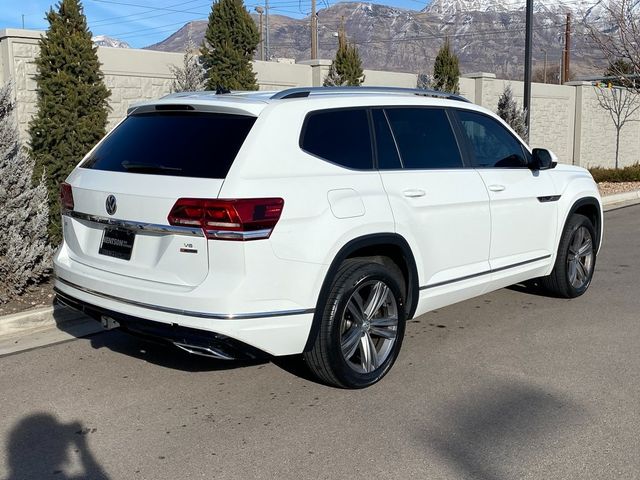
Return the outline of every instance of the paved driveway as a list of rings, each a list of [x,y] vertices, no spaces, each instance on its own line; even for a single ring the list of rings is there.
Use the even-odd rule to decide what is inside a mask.
[[[0,358],[0,479],[81,478],[144,479],[212,478],[229,479],[373,478],[424,479],[639,479],[640,469],[640,206],[608,212],[604,252],[599,258],[594,285],[584,297],[571,301],[550,299],[510,288],[423,316],[410,324],[400,360],[382,383],[363,391],[340,391],[304,379],[291,362],[240,364],[224,364],[164,349],[112,332]]]

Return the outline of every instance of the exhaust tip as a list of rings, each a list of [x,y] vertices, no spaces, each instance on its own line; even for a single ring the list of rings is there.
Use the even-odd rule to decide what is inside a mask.
[[[187,352],[191,354],[224,360],[234,360],[235,358],[229,355],[214,347],[210,346],[203,346],[187,344],[179,342],[173,342],[174,345],[182,350]]]

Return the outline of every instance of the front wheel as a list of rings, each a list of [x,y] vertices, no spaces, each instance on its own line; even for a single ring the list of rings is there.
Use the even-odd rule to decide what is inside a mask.
[[[567,222],[560,241],[556,262],[552,274],[542,279],[542,285],[553,294],[565,298],[575,298],[585,293],[591,282],[595,267],[596,258],[595,241],[596,237],[593,223],[586,217],[576,213]]]
[[[377,382],[389,371],[400,351],[405,329],[405,309],[399,272],[380,264],[364,260],[352,259],[344,262],[333,281],[328,299],[323,309],[320,330],[311,351],[305,354],[305,360],[314,374],[325,383],[344,388],[364,388]]]

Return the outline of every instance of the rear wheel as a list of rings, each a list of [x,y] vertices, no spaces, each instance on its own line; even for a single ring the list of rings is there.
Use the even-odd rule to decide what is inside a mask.
[[[593,276],[596,260],[595,241],[596,237],[594,226],[588,218],[582,215],[575,214],[568,220],[561,238],[555,265],[551,275],[542,279],[542,286],[553,294],[565,298],[575,298],[585,293],[589,286]]]
[[[320,330],[312,350],[305,354],[305,360],[314,374],[325,383],[344,388],[364,388],[377,382],[387,373],[395,361],[400,350],[405,330],[405,309],[402,293],[402,280],[396,271],[383,265],[365,260],[349,259],[340,267],[332,284],[330,294],[323,310]]]

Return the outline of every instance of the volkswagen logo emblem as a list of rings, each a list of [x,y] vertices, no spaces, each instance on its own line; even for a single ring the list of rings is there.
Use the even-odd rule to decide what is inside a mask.
[[[114,195],[109,195],[106,200],[105,204],[106,210],[109,215],[113,215],[116,213],[117,207],[117,203],[116,199]]]

